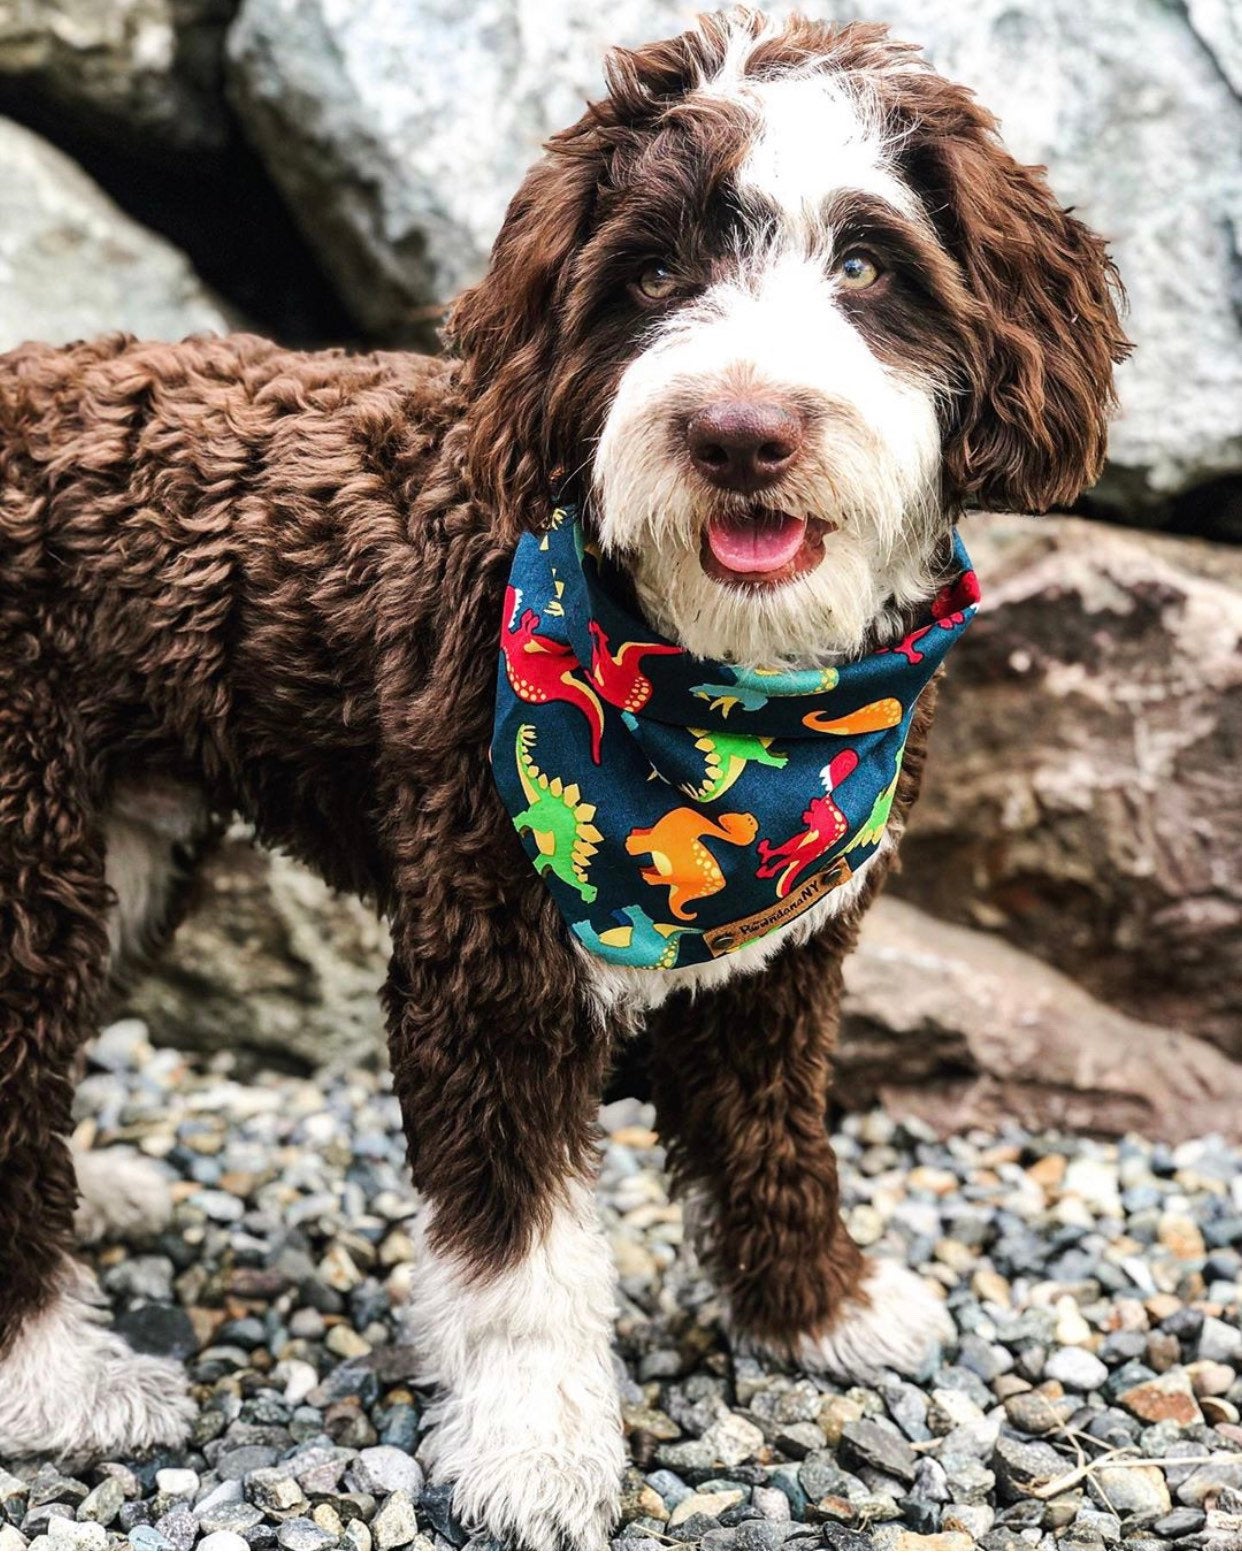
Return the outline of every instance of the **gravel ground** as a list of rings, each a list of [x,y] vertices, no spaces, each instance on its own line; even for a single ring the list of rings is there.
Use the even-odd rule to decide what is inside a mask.
[[[947,1293],[960,1338],[919,1382],[884,1376],[868,1389],[780,1373],[725,1348],[715,1294],[687,1260],[647,1110],[627,1103],[609,1109],[601,1198],[621,1277],[617,1346],[632,1459],[615,1546],[624,1549],[1242,1550],[1242,1341],[1238,1308],[1242,1239],[1242,1154],[1211,1138],[1174,1148],[1005,1132],[936,1142],[920,1125],[876,1113],[844,1119],[837,1135],[852,1233],[871,1251],[901,1256]],[[190,1449],[139,1463],[93,1465],[69,1475],[48,1464],[0,1466],[0,1550],[447,1549],[465,1544],[445,1487],[426,1484],[417,1456],[425,1399],[406,1385],[411,1363],[395,1316],[408,1286],[412,1249],[403,1224],[412,1209],[396,1107],[380,1076],[362,1071],[236,1083],[219,1062],[201,1067],[170,1051],[151,1051],[140,1023],[123,1022],[104,1034],[79,1099],[84,1144],[127,1143],[166,1163],[177,1205],[174,1227],[148,1249],[104,1247],[96,1261],[123,1328],[136,1342],[186,1359],[201,1408]]]

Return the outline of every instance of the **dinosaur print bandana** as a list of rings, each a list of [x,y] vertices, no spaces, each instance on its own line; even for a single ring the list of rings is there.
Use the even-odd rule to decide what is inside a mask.
[[[586,541],[573,508],[561,508],[546,533],[521,538],[506,590],[491,758],[496,783],[524,846],[575,936],[593,953],[611,963],[666,970],[701,963],[738,950],[796,918],[853,875],[878,848],[885,830],[917,698],[974,613],[980,592],[961,539],[955,536],[953,577],[904,639],[835,668],[769,672],[702,660],[657,635],[618,600],[618,582]]]

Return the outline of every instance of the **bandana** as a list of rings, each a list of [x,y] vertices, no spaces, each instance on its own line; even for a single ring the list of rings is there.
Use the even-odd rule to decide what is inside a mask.
[[[792,921],[850,878],[878,848],[886,827],[917,698],[977,608],[979,586],[960,538],[954,537],[952,577],[904,639],[837,667],[793,671],[749,669],[699,659],[655,633],[617,598],[624,589],[585,539],[573,508],[560,508],[546,533],[522,537],[515,554],[505,597],[491,759],[496,784],[528,854],[573,933],[589,951],[614,964],[665,969],[685,967],[737,951]]]

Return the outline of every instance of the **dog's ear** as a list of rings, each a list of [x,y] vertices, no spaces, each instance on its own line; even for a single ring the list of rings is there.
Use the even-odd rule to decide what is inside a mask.
[[[1108,416],[1115,406],[1113,369],[1130,351],[1117,315],[1123,289],[1102,240],[1056,202],[1041,169],[1020,165],[1001,146],[993,118],[963,89],[930,77],[912,77],[910,105],[913,129],[906,147],[912,182],[926,197],[931,218],[961,270],[973,302],[971,340],[961,393],[945,444],[945,472],[951,492],[987,508],[1038,512],[1071,502],[1097,478],[1104,459]]]
[[[494,507],[500,529],[511,534],[537,524],[547,513],[559,454],[547,414],[548,388],[555,362],[559,305],[573,256],[587,233],[600,169],[589,142],[589,126],[583,125],[556,138],[554,150],[531,168],[509,206],[483,279],[460,296],[450,313],[445,330],[446,346],[463,359],[463,385],[469,398],[467,461],[474,493]]]

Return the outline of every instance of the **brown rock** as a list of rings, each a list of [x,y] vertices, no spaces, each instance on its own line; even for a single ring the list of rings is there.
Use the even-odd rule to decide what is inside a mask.
[[[1181,1359],[1180,1344],[1175,1336],[1162,1331],[1153,1331],[1148,1334],[1144,1353],[1147,1366],[1157,1373],[1164,1373],[1178,1364]]]
[[[1142,1420],[1148,1422],[1171,1421],[1182,1426],[1203,1421],[1202,1414],[1185,1370],[1177,1368],[1153,1380],[1146,1381],[1132,1388],[1119,1397],[1119,1403]]]
[[[942,922],[895,898],[883,898],[866,916],[858,949],[846,964],[845,1025],[838,1066],[837,1097],[848,1107],[869,1107],[878,1099],[898,1114],[917,1113],[945,1134],[1016,1117],[1030,1129],[1057,1128],[1117,1136],[1130,1131],[1170,1140],[1217,1130],[1232,1136],[1242,1115],[1242,1068],[1200,1039],[1135,1020],[1102,1004],[1072,981],[996,936]]]
[[[931,1534],[921,1534],[911,1531],[902,1531],[897,1535],[894,1549],[914,1551],[962,1551],[975,1549],[975,1542],[968,1533],[957,1531],[948,1531]]]
[[[863,1408],[859,1403],[843,1396],[832,1396],[826,1400],[819,1413],[817,1420],[818,1425],[825,1435],[827,1446],[835,1448],[839,1445],[843,1429],[847,1422],[862,1420]]]
[[[970,518],[967,536],[983,583],[983,608],[953,657],[936,721],[923,796],[902,849],[904,871],[895,890],[943,917],[995,929],[1015,944],[1054,963],[1103,998],[1150,1022],[1192,1031],[1242,1059],[1242,794],[1236,778],[1236,751],[1242,719],[1242,567],[1235,552],[1203,542],[1170,540],[1078,519]]]
[[[1067,1164],[1066,1156],[1059,1154],[1051,1154],[1037,1160],[1027,1171],[1028,1175],[1044,1189],[1056,1188],[1060,1185],[1064,1176]]]
[[[1157,1230],[1158,1240],[1180,1260],[1188,1261],[1201,1260],[1205,1257],[1206,1249],[1202,1231],[1190,1216],[1169,1212],[1160,1217]]]

